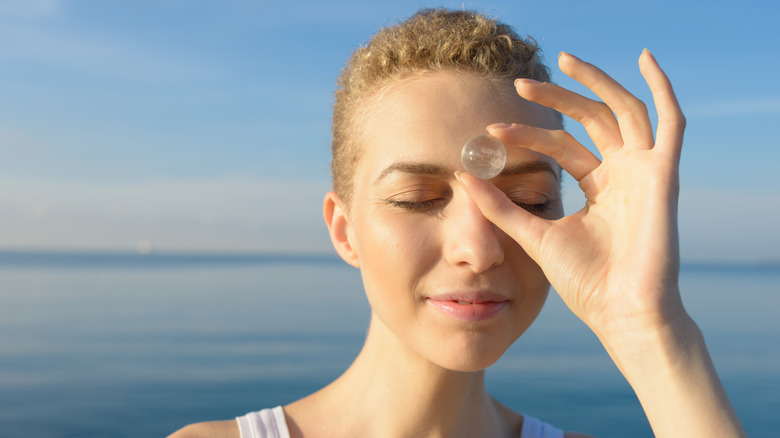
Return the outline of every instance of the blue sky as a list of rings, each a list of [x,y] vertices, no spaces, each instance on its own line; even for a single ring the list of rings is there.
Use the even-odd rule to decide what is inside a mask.
[[[330,104],[335,78],[351,51],[378,29],[427,6],[466,7],[494,15],[535,37],[551,61],[564,49],[604,68],[642,99],[650,99],[635,62],[642,49],[648,46],[671,77],[689,121],[683,157],[680,226],[684,259],[780,260],[780,181],[780,150],[776,132],[780,115],[780,33],[773,31],[780,9],[774,2],[479,1],[463,3],[332,1],[267,2],[256,1],[140,0],[129,2],[98,0],[0,0],[0,248],[134,250],[138,242],[149,241],[160,251],[331,251],[320,213],[321,197],[328,188]],[[553,68],[553,80],[578,91],[584,90]],[[569,211],[580,201],[570,179],[566,189]],[[583,131],[570,123],[573,133],[583,139]]]

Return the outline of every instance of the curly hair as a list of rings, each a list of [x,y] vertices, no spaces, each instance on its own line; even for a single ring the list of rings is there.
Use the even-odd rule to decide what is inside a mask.
[[[365,45],[358,48],[352,55],[338,78],[332,120],[332,157],[331,170],[334,190],[348,208],[351,204],[355,168],[359,158],[361,131],[360,121],[366,101],[388,84],[410,76],[439,71],[458,70],[475,73],[489,80],[500,80],[520,78],[530,78],[543,82],[550,82],[549,70],[541,61],[541,52],[532,37],[520,38],[510,26],[477,12],[440,9],[423,9],[401,23],[382,29]]]

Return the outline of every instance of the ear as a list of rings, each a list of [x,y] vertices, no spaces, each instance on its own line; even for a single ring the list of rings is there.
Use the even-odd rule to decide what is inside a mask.
[[[352,227],[348,217],[343,203],[335,192],[331,191],[325,195],[323,209],[323,215],[334,247],[343,260],[356,268],[360,267],[358,255],[353,243],[354,239],[352,232]]]

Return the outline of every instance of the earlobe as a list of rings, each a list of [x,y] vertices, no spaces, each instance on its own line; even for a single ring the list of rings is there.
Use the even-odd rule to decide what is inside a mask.
[[[335,192],[331,191],[325,195],[323,207],[323,214],[325,222],[328,228],[332,243],[334,247],[343,260],[354,267],[360,268],[358,256],[352,241],[351,225],[342,201]]]

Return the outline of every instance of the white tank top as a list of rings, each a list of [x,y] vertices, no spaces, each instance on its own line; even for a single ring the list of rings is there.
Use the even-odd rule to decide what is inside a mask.
[[[251,412],[245,415],[235,418],[237,420],[241,438],[290,438],[282,406],[278,406],[272,409],[266,409],[255,412]],[[524,415],[522,428],[520,438],[564,438],[563,431],[530,416]]]

